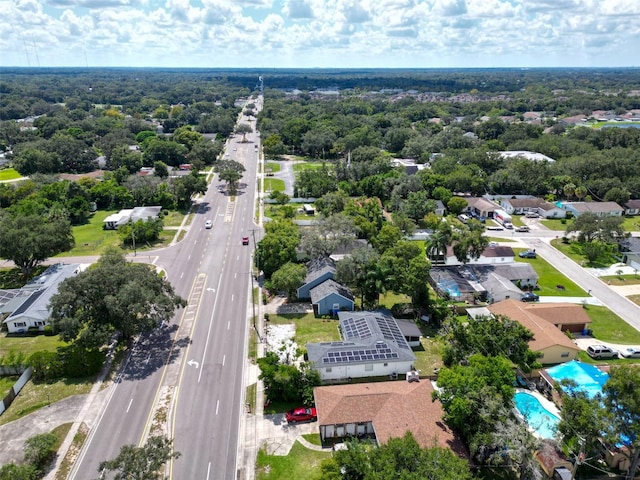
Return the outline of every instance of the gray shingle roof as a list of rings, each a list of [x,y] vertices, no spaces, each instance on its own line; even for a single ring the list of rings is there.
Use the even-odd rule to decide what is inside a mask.
[[[318,367],[322,367],[381,362],[396,362],[415,361],[415,356],[399,328],[394,317],[377,311],[366,311],[362,312],[339,312],[338,315],[343,341],[335,342],[307,343],[308,359]]]
[[[350,289],[342,285],[331,279],[329,279],[310,289],[310,297],[313,304],[318,303],[322,299],[333,293],[335,293],[352,301],[355,299]]]
[[[328,272],[335,274],[336,270],[335,262],[331,258],[325,257],[321,257],[313,260],[308,263],[307,268],[307,273],[304,284],[310,283],[324,274]]]

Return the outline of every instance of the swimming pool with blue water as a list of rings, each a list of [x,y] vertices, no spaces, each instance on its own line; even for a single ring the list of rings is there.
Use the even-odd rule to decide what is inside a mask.
[[[519,413],[523,416],[527,423],[534,431],[538,436],[544,439],[551,439],[555,436],[560,419],[555,415],[547,410],[535,396],[527,392],[517,392],[514,397],[514,403]]]

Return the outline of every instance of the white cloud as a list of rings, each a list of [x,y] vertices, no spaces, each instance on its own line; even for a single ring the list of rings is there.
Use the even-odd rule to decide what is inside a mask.
[[[4,65],[36,65],[36,50],[43,65],[85,65],[83,44],[86,48],[89,65],[158,66],[373,66],[565,66],[617,65],[634,64],[640,44],[640,1],[636,0],[14,0],[0,4],[0,62]]]

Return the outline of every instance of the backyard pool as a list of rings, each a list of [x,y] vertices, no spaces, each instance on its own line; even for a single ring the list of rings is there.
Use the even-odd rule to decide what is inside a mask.
[[[515,406],[518,411],[538,436],[543,439],[552,439],[555,435],[559,421],[559,417],[549,411],[545,408],[537,397],[530,393],[523,391],[518,391],[514,397]]]
[[[569,362],[546,369],[546,372],[551,379],[556,382],[560,382],[565,379],[573,380],[577,384],[577,388],[586,392],[591,399],[597,394],[602,392],[602,388],[607,381],[609,377],[608,373],[602,371],[593,365],[587,364],[573,360]]]

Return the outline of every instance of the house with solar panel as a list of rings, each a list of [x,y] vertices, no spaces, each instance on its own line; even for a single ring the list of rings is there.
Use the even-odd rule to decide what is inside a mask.
[[[77,275],[81,270],[80,264],[57,264],[51,266],[40,275],[32,280],[20,289],[10,291],[6,290],[0,292],[0,316],[4,317],[3,326],[11,333],[21,333],[26,332],[30,329],[44,330],[45,326],[49,325],[49,310],[48,305],[51,298],[58,290],[58,285],[67,278]]]
[[[354,378],[384,376],[396,376],[412,370],[416,357],[393,316],[379,311],[363,311],[359,312],[338,312],[339,325],[342,341],[311,343],[306,344],[308,360],[319,373],[322,381],[343,380]]]

